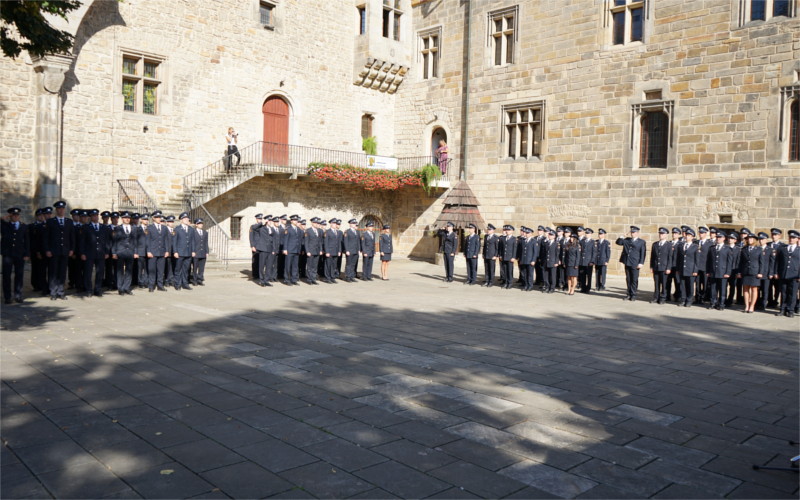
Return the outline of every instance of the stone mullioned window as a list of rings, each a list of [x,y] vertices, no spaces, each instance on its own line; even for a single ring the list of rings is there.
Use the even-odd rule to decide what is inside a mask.
[[[508,158],[540,158],[542,153],[542,141],[544,125],[545,104],[543,100],[538,102],[504,106],[503,111],[504,128],[505,134],[504,140]]]
[[[774,18],[785,17],[795,17],[797,13],[797,0],[739,0],[738,6],[739,10],[739,26],[744,26],[755,21],[766,21]]]
[[[421,78],[425,80],[439,77],[439,69],[441,34],[441,27],[431,29],[419,32],[419,61],[421,64]]]
[[[519,10],[518,6],[508,8],[488,13],[488,41],[491,52],[491,66],[501,66],[515,63],[515,48],[518,37],[518,26]]]
[[[123,97],[123,110],[153,115],[158,114],[158,106],[159,88],[162,83],[163,59],[156,56],[149,56],[127,52],[122,55],[122,84],[121,89]]]

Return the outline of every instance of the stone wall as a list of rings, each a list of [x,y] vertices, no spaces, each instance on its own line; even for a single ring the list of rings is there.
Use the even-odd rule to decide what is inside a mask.
[[[24,54],[14,60],[4,57],[0,58],[0,97],[0,192],[3,207],[2,214],[5,214],[5,208],[19,206],[29,210],[30,199],[34,190],[34,171],[36,167],[34,159],[35,108],[33,104],[35,97],[35,77],[30,59]]]

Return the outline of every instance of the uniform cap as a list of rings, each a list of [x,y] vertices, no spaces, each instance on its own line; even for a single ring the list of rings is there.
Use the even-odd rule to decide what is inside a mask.
[[[389,224],[385,224],[382,226],[384,230],[387,229],[391,229],[391,226]]]
[[[180,219],[189,218],[189,214],[186,212],[182,212],[179,216],[178,218]]]
[[[109,211],[103,211],[100,215],[105,218],[111,216],[111,212]]]
[[[130,212],[126,211],[124,211],[119,215],[123,218],[131,218],[131,216]]]
[[[53,207],[56,208],[63,208],[66,206],[66,202],[62,200],[63,201],[58,201],[53,204]]]
[[[782,230],[778,228],[771,228],[771,230],[770,230],[772,235],[778,235],[783,234]]]
[[[744,227],[742,227],[739,231],[739,233],[742,233],[747,234],[751,232],[748,228]]]
[[[320,224],[323,226],[327,226],[328,224],[325,220],[321,220],[323,221],[320,221]]]
[[[708,228],[704,227],[705,226],[701,226],[698,228],[698,232],[702,234],[703,233],[708,233]]]
[[[516,230],[515,229],[513,225],[508,225],[508,229],[512,231]]]
[[[582,226],[578,226],[577,229],[577,231],[584,232],[585,230],[586,229]]]
[[[467,226],[476,230],[477,230],[477,226],[473,223],[471,223]]]
[[[263,218],[263,214],[261,213],[255,215],[255,219],[259,219],[259,220]]]
[[[552,229],[551,228],[548,232],[548,234],[554,236],[556,235],[556,231]]]
[[[590,235],[594,233],[594,231],[590,228],[586,228],[585,232],[587,233],[585,234],[590,234]]]
[[[496,228],[492,224],[488,224],[487,226],[487,230],[495,230]]]
[[[712,226],[712,227],[709,228],[709,232],[712,233],[717,233],[717,228]]]
[[[22,210],[20,208],[16,207],[12,207],[7,210],[7,213],[14,215],[18,215],[20,214]]]
[[[602,228],[601,228],[598,230],[598,234],[607,234],[606,230]]]
[[[150,218],[148,214],[142,214],[139,218],[142,220],[149,220],[149,218]]]
[[[155,210],[155,211],[151,213],[151,217],[161,217],[163,216],[163,212],[160,210]]]
[[[632,226],[634,225],[630,226],[630,232],[639,232],[640,230],[641,229],[637,226]]]
[[[358,224],[358,222],[355,218],[351,218],[348,222],[348,224]]]
[[[565,227],[563,230],[563,231],[566,235],[566,233],[572,234],[572,229],[568,227]],[[548,229],[548,231],[552,231],[550,230]]]
[[[759,232],[758,234],[758,238],[761,239],[768,239],[769,237],[769,235],[765,232]]]
[[[70,211],[70,215],[77,215],[79,216],[83,210],[75,208],[77,209],[73,209]]]
[[[542,225],[540,225],[537,227],[537,231],[544,231],[545,229],[546,228]]]
[[[579,236],[576,231],[576,233],[570,235],[572,236],[569,237],[577,239],[579,238]]]
[[[305,219],[301,219],[299,222],[300,225],[306,225],[306,221]]]
[[[690,227],[686,225],[682,225],[680,228],[682,232],[686,232],[689,228]]]
[[[197,218],[194,220],[194,224],[201,224],[203,223],[203,219],[201,218]]]
[[[751,232],[746,235],[747,238],[752,238],[757,239],[758,237],[758,235],[754,233]]]
[[[673,227],[671,231],[674,234],[679,234],[681,233],[681,229],[677,227]]]
[[[336,223],[336,219],[334,218],[328,220],[328,223],[333,224],[335,224]]]
[[[140,218],[140,214],[136,212],[135,212],[131,214],[131,218],[135,219],[139,219]]]
[[[685,232],[686,232],[687,235],[690,235],[694,237],[696,236],[695,230],[691,228],[687,228]]]
[[[374,227],[374,223],[375,222],[369,221],[364,225],[367,227]]]
[[[100,213],[99,209],[95,209],[97,208],[87,211],[89,212],[89,215],[99,215]]]
[[[278,217],[273,217],[272,220],[272,222],[277,223],[279,223],[281,219]]]
[[[120,217],[120,213],[116,211],[111,212],[111,218],[117,217]]]
[[[44,214],[52,214],[53,212],[53,208],[51,207],[44,207],[42,210]]]
[[[721,230],[719,232],[718,230],[716,237],[719,238],[726,238],[727,236],[725,232]]]
[[[449,221],[446,224],[446,226],[451,227],[455,227],[454,223]]]
[[[726,236],[730,239],[739,240],[739,234],[734,230],[735,231],[732,231]]]
[[[660,227],[658,230],[658,233],[661,234],[669,234],[669,230],[668,229],[664,227]]]
[[[37,208],[35,211],[35,215],[37,216],[43,213],[43,209],[41,208]]]
[[[800,238],[800,232],[799,232],[796,230],[789,230],[788,233],[789,238]]]
[[[175,216],[171,215],[165,217],[165,221],[168,222],[174,222],[175,220]]]
[[[284,215],[279,216],[279,219],[283,220],[287,220],[288,219],[286,214],[282,214]]]
[[[294,214],[289,217],[289,220],[293,221],[297,221],[300,220],[300,216],[296,214]]]

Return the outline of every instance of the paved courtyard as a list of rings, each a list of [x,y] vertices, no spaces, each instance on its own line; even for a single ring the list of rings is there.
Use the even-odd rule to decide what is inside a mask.
[[[211,273],[207,286],[187,291],[51,301],[39,298],[2,309],[2,498],[574,498],[798,498],[797,473],[752,470],[751,464],[785,465],[797,453],[798,403],[798,320],[772,315],[622,302],[623,280],[611,277],[609,292],[591,296],[538,293],[442,283],[440,268],[425,262],[395,261],[389,282],[259,288],[238,271]]]

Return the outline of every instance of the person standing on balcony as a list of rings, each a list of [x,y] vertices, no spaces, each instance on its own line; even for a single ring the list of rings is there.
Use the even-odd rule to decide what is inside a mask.
[[[227,151],[226,164],[227,170],[230,170],[232,166],[232,157],[236,156],[237,160],[236,167],[240,164],[241,160],[241,156],[238,150],[237,144],[238,142],[238,134],[233,127],[229,127],[228,132],[226,138],[227,147]]]
[[[447,167],[448,163],[448,147],[446,141],[442,139],[439,142],[439,146],[436,150],[436,156],[438,165],[442,174],[446,174]]]

